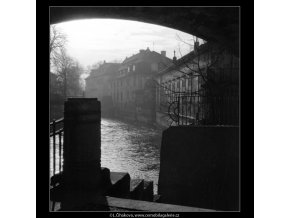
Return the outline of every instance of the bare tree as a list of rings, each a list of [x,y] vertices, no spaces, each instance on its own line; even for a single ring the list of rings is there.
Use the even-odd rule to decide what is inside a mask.
[[[60,30],[59,31],[55,25],[51,25],[50,30],[50,40],[49,47],[50,57],[51,59],[55,57],[55,56],[59,51],[65,47],[67,40],[65,33],[64,35]]]
[[[84,72],[83,68],[78,62],[68,55],[65,48],[60,48],[59,52],[55,53],[55,56],[52,61],[57,79],[61,85],[62,92],[63,94],[63,98],[66,99],[68,95],[69,96],[76,96],[81,95],[82,89],[82,79],[81,77]]]
[[[78,62],[68,55],[66,49],[66,44],[67,40],[65,35],[55,26],[51,26],[50,33],[49,51],[50,53],[50,106],[51,118],[54,119],[61,118],[63,111],[63,101],[69,96],[78,96],[83,95],[82,90],[82,81],[81,74],[83,73],[83,69]]]

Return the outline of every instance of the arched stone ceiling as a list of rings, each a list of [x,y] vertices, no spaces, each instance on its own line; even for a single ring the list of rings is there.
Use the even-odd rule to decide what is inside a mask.
[[[50,23],[52,24],[79,19],[104,18],[134,20],[169,27],[191,34],[209,41],[219,43],[231,48],[238,54],[239,44],[239,7],[56,7],[52,6],[50,9]]]

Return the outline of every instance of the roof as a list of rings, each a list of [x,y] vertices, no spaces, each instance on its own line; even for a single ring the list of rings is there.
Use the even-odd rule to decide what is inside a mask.
[[[157,58],[157,57],[161,59],[161,61],[169,63],[173,62],[172,61],[171,59],[162,55],[161,54],[154,51],[150,51],[150,49],[148,48],[145,50],[140,50],[140,52],[131,56],[132,57],[127,58],[123,61],[122,66],[118,69],[120,70],[126,68],[125,66],[131,63],[135,63],[151,61]]]
[[[114,74],[118,69],[120,65],[119,63],[105,63],[101,65],[96,69],[92,69],[90,74],[91,75],[86,78],[87,79],[99,76],[107,74],[106,75]]]
[[[181,66],[185,63],[189,63],[188,62],[196,57],[197,57],[197,55],[196,51],[192,51],[176,61],[175,63],[172,62],[169,66],[164,69],[160,71],[159,71],[158,75],[160,75],[164,74]],[[207,52],[211,45],[212,44],[206,43],[204,43],[198,47],[198,51],[199,51],[198,55],[205,54],[203,53]]]

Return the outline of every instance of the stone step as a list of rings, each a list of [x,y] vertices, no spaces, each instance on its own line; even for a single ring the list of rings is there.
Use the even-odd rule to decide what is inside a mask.
[[[142,198],[143,193],[144,189],[144,180],[142,179],[132,179],[130,182],[130,199],[141,200]]]
[[[130,175],[126,172],[112,172],[107,168],[102,167],[101,170],[102,179],[102,183],[100,189],[102,190],[103,194],[105,194],[116,197],[130,197]],[[62,173],[60,174],[55,174],[55,175],[51,177],[50,182],[51,187],[52,201],[60,201],[61,197],[59,196],[62,194],[60,188],[61,190],[63,179],[63,175]]]
[[[124,172],[110,172],[110,181],[111,185],[106,192],[106,195],[113,197],[129,198],[130,196],[130,176],[128,173]]]
[[[103,183],[101,188],[103,193],[101,194],[113,197],[125,198],[129,198],[137,200],[149,201],[153,202],[153,181],[145,181],[141,179],[130,179],[130,175],[126,172],[112,172],[107,168],[101,168],[101,174],[103,178]],[[63,194],[61,189],[61,185],[63,174],[57,174],[51,178],[51,183],[54,187],[51,190],[51,201],[60,202]]]
[[[53,202],[58,203],[56,202],[61,202],[63,195],[64,190],[63,189],[63,173],[58,173],[51,177],[50,182],[51,187],[50,190],[50,200]],[[103,193],[104,194],[112,185],[110,178],[110,170],[107,168],[101,168],[101,173],[103,180],[102,179],[101,189]],[[114,180],[113,182],[115,182]]]
[[[151,201],[152,203],[153,199],[153,181],[148,181],[144,180],[144,188],[142,196],[142,199],[140,200],[147,201]]]

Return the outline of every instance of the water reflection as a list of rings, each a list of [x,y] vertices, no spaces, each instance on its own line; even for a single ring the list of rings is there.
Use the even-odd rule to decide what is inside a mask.
[[[132,178],[139,178],[154,181],[154,192],[157,193],[157,186],[160,162],[160,157],[161,131],[156,129],[145,126],[129,124],[124,122],[110,119],[102,119],[101,126],[102,153],[101,160],[102,167],[106,167],[113,171],[117,171],[128,172]]]

